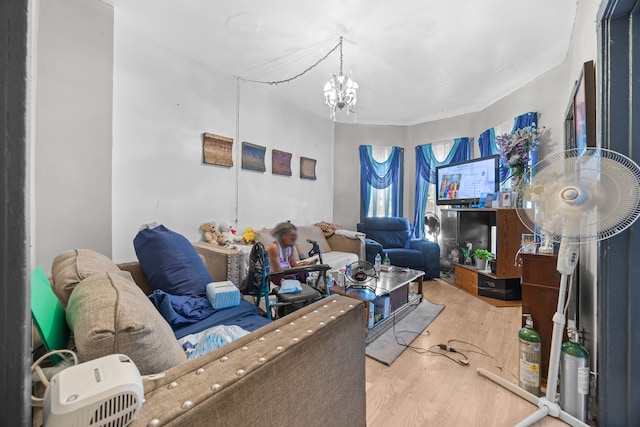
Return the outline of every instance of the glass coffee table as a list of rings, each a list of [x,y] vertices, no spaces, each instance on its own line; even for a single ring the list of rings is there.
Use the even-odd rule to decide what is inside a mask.
[[[379,277],[363,284],[354,284],[346,283],[346,288],[334,287],[333,292],[346,295],[365,301],[365,324],[367,328],[366,344],[371,342],[411,311],[421,302],[424,271],[416,270],[401,267],[391,266],[379,273]],[[389,315],[376,320],[371,327],[371,317],[375,318],[375,305],[389,303]],[[417,292],[411,292],[410,287],[413,282],[418,282]],[[388,296],[389,302],[383,301]],[[370,314],[374,309],[374,315]],[[358,289],[365,286],[365,289]]]

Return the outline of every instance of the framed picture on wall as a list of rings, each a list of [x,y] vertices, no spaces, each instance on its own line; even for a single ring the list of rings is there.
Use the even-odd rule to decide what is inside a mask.
[[[310,180],[316,180],[316,171],[315,173],[316,165],[316,160],[311,158],[301,157],[300,160],[300,178]]]
[[[242,144],[242,161],[241,165],[242,169],[243,169],[261,172],[265,172],[266,169],[265,164],[265,159],[266,147],[249,143],[245,141]]]
[[[565,118],[565,149],[577,148],[596,147],[596,97],[594,61],[589,61],[584,63],[579,77],[576,83]]]
[[[291,161],[292,155],[291,153],[273,149],[272,152],[272,174],[290,176],[292,175],[291,168]]]
[[[209,133],[203,133],[203,163],[228,167],[233,167],[232,153],[233,139],[231,138]]]

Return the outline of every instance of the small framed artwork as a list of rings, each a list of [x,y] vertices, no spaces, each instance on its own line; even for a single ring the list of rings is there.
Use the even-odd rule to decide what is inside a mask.
[[[493,191],[488,193],[481,193],[479,203],[479,207],[482,208],[492,208],[493,206],[494,195]]]
[[[595,73],[593,60],[584,63],[578,80],[577,80],[569,106],[565,115],[565,149],[577,148],[596,147],[596,102]]]
[[[291,168],[291,162],[292,154],[287,152],[282,151],[273,149],[272,152],[272,174],[290,176],[292,175]]]
[[[300,160],[300,178],[310,180],[316,180],[316,174],[315,170],[316,164],[316,160],[311,158],[301,157]]]
[[[502,190],[501,192],[500,207],[513,207],[512,192],[508,190]]]
[[[209,133],[203,133],[203,163],[229,167],[233,166],[232,152],[233,140],[234,139]]]
[[[246,142],[242,142],[242,160],[241,165],[242,169],[264,172],[266,171],[265,163],[265,159],[266,147],[253,144]]]

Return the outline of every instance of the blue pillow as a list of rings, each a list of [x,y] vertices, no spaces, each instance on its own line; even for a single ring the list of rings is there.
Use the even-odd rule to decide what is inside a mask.
[[[134,248],[141,266],[152,287],[173,295],[206,295],[206,285],[213,281],[201,258],[191,243],[183,236],[166,228],[163,224],[152,228],[146,227],[139,231],[134,240]]]

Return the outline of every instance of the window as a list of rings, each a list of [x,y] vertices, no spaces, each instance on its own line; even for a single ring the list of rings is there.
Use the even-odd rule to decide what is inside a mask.
[[[444,162],[446,159],[454,144],[454,140],[449,140],[440,142],[432,143],[432,148],[435,159],[439,162]],[[426,213],[431,212],[435,214],[438,218],[442,218],[440,210],[440,206],[436,205],[436,185],[435,182],[429,184],[428,194],[425,212],[425,221],[426,219]],[[425,232],[425,238],[432,241],[437,241],[437,236]]]
[[[385,188],[379,189],[372,187],[371,190],[371,194],[369,203],[367,207],[366,217],[386,217],[391,216],[393,199],[392,198],[392,187],[391,185]],[[391,155],[393,147],[384,147],[374,146],[371,151],[372,159],[379,163],[384,163]]]
[[[402,216],[403,170],[403,151],[400,147],[386,146],[376,146],[362,145],[360,149],[361,181],[361,222],[366,217]]]

